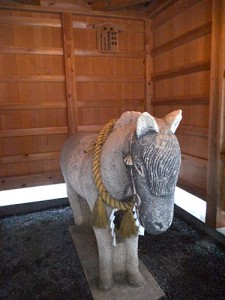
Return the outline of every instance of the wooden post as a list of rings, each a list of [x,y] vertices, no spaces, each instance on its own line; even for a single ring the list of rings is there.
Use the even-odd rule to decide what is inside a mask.
[[[69,134],[73,134],[78,131],[77,105],[76,104],[76,93],[75,70],[75,61],[74,57],[73,36],[73,22],[72,13],[66,12],[62,14],[63,34],[64,50],[65,72],[66,86],[67,102],[68,120]]]
[[[150,50],[152,47],[151,43],[152,43],[151,35],[150,24],[151,20],[147,19],[145,21],[145,65],[146,70],[145,79],[145,107],[146,111],[151,112],[151,99],[153,95],[153,89],[151,80],[152,68],[152,64],[153,62],[151,56]]]
[[[223,208],[222,199],[222,159],[221,155],[224,136],[223,120],[224,114],[224,95],[223,91],[224,87],[224,81],[223,74],[225,66],[224,58],[225,46],[224,36],[225,32],[225,20],[224,22],[225,14],[225,5],[224,1],[213,0],[212,13],[212,33],[211,56],[211,67],[210,90],[210,109],[209,132],[209,142],[208,165],[207,192],[207,200],[206,223],[212,227],[216,228],[225,226],[225,219],[222,208]]]

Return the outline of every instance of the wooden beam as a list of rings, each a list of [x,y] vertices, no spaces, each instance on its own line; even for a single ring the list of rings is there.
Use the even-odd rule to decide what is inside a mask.
[[[161,13],[158,17],[153,19],[152,21],[152,25],[151,27],[153,31],[157,29],[160,26],[169,21],[177,16],[181,13],[188,10],[189,9],[193,6],[197,4],[203,0],[181,0],[183,1],[178,1],[164,13]]]
[[[78,124],[77,105],[76,103],[77,99],[76,94],[75,71],[75,60],[74,56],[73,35],[73,18],[72,13],[62,13],[63,32],[64,50],[65,71],[66,85],[67,103],[68,119],[69,133],[74,134],[78,129]]]
[[[153,18],[155,17],[163,11],[169,7],[174,3],[178,1],[179,0],[153,0],[149,5],[147,9],[146,13],[149,18]]]
[[[198,95],[194,96],[190,95],[182,95],[184,96],[179,96],[161,97],[156,97],[152,98],[152,105],[190,105],[209,104],[209,96],[207,95]]]
[[[55,159],[59,159],[60,155],[60,152],[50,152],[48,153],[41,153],[29,154],[10,156],[0,157],[0,163],[4,164],[15,163],[24,162],[35,161],[50,160]]]
[[[38,47],[32,47],[14,46],[2,46],[4,47],[0,47],[0,54],[15,54],[40,55],[63,55],[63,50],[62,48]]]
[[[51,27],[55,27],[59,28],[62,27],[61,20],[59,19],[38,18],[27,17],[5,16],[1,16],[0,20],[0,24],[17,25],[34,26]]]
[[[45,128],[38,128],[20,129],[11,129],[1,130],[0,133],[0,138],[13,137],[17,137],[22,136],[22,137],[26,136],[45,135],[60,134],[64,134],[68,133],[68,128],[66,127],[49,127]]]
[[[150,48],[152,44],[152,38],[151,25],[150,20],[146,19],[145,24],[145,105],[146,109],[144,109],[148,112],[151,112],[151,99],[153,95],[152,72],[153,66],[153,60],[150,54]]]
[[[222,169],[223,168],[221,159],[222,145],[225,141],[224,122],[224,80],[223,75],[225,67],[225,22],[224,18],[225,14],[225,2],[221,1],[213,0],[212,15],[212,29],[211,52],[211,67],[210,90],[210,105],[209,128],[209,149],[208,153],[209,161],[208,165],[207,192],[207,199],[206,222],[209,226],[216,228],[225,226],[225,218],[222,209],[224,207],[222,201],[224,191]]]
[[[108,1],[96,0],[91,4],[92,9],[95,10],[114,10],[126,8],[137,5],[143,4],[149,2],[149,0],[112,0]]]
[[[66,103],[64,102],[34,102],[30,101],[28,102],[16,102],[12,103],[6,102],[0,102],[0,110],[24,110],[41,109],[59,109],[66,108]]]
[[[101,57],[119,57],[136,58],[143,58],[144,54],[144,52],[142,51],[122,51],[118,53],[104,53],[98,52],[98,50],[80,49],[75,49],[74,52],[75,55],[78,56],[84,56]]]
[[[117,75],[77,75],[76,78],[76,82],[112,82],[116,83],[121,82],[143,82],[144,84],[144,76],[139,76]]]
[[[0,82],[5,83],[9,82],[10,83],[17,82],[15,83],[26,82],[65,82],[65,76],[63,75],[1,75],[0,73]]]
[[[201,37],[207,34],[211,33],[211,31],[212,23],[210,22],[207,23],[201,26],[182,35],[181,35],[174,39],[153,49],[152,49],[151,53],[153,57],[168,51],[184,44],[189,42],[193,40]]]
[[[209,70],[211,66],[211,64],[209,60],[205,60],[203,61],[197,62],[186,65],[176,68],[161,72],[155,73],[152,74],[152,81],[154,82],[178,76],[186,75],[189,74],[202,71]]]
[[[105,99],[98,101],[90,101],[86,100],[85,102],[83,101],[78,101],[77,103],[77,107],[82,108],[88,108],[107,107],[115,107],[134,106],[145,106],[145,102],[144,99],[122,99],[118,100],[106,99],[108,100]]]
[[[16,189],[19,188],[30,187],[39,185],[45,185],[59,183],[65,182],[61,173],[62,172],[57,171],[59,172],[55,172],[36,174],[32,175],[32,174],[25,176],[9,177],[1,178],[0,183],[0,190]]]
[[[90,132],[88,131],[94,132],[98,132],[102,129],[103,125],[80,125],[82,126],[78,126],[78,131],[86,131]]]

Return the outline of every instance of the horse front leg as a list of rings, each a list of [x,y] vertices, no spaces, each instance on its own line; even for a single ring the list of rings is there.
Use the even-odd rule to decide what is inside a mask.
[[[113,276],[113,265],[112,244],[112,239],[108,228],[104,229],[98,229],[94,228],[94,230],[97,242],[99,255],[99,288],[105,291],[110,290],[112,289],[114,285]]]
[[[126,272],[129,283],[134,286],[139,287],[144,285],[144,279],[141,273],[140,273],[138,265],[139,265],[138,254],[138,236],[136,237],[128,238],[127,237],[125,241],[126,247]]]

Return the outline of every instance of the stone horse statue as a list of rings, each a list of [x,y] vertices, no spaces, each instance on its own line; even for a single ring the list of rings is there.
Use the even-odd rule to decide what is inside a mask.
[[[146,112],[142,113],[130,111],[124,113],[116,122],[101,148],[100,165],[101,177],[105,188],[110,195],[122,203],[131,202],[136,209],[136,214],[140,223],[148,233],[155,235],[164,232],[171,225],[174,211],[174,193],[181,161],[181,154],[177,139],[174,134],[182,118],[181,109],[167,115],[162,119],[155,118]],[[98,135],[92,132],[86,133],[80,132],[72,136],[66,141],[61,154],[61,168],[66,183],[68,196],[73,212],[75,224],[80,226],[89,224],[90,216],[99,195],[93,175],[93,160],[94,152],[91,147],[95,144]],[[117,233],[117,247],[112,245],[111,229],[109,224],[104,228],[94,228],[99,254],[99,288],[105,290],[110,290],[114,284],[114,280],[121,280],[126,276],[129,283],[134,286],[140,286],[144,285],[144,280],[138,268],[138,234],[132,234],[127,238]],[[105,204],[108,219],[115,208]],[[116,219],[120,220],[119,209],[118,214]]]

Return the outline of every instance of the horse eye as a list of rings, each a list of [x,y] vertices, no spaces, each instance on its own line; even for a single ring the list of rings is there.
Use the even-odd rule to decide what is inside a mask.
[[[142,176],[144,175],[142,166],[140,164],[136,163],[134,165],[139,174]]]

